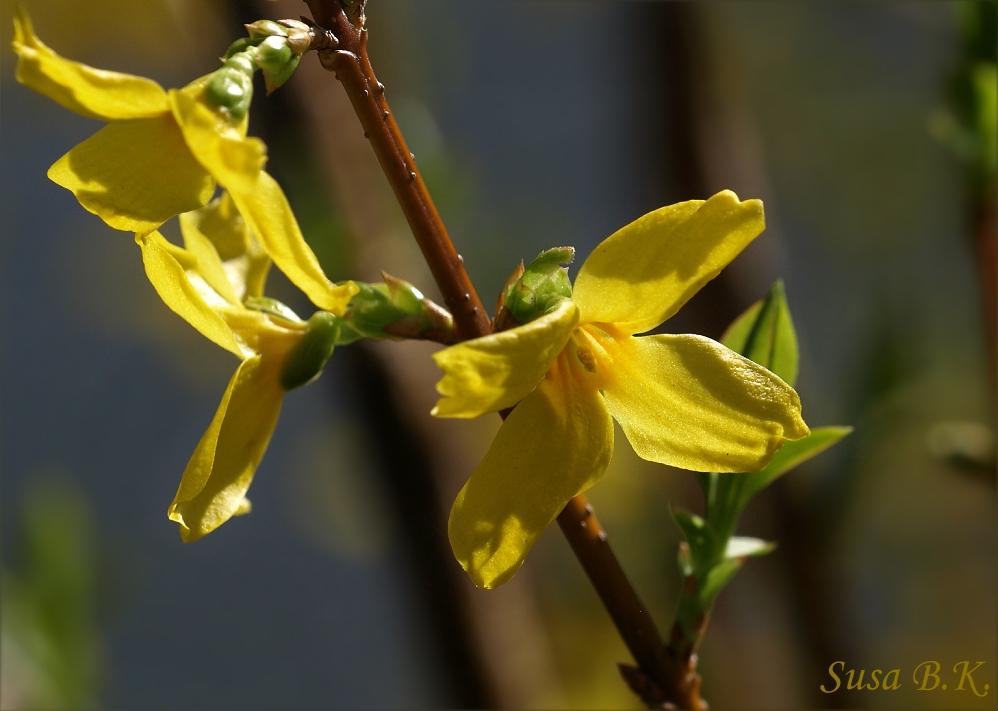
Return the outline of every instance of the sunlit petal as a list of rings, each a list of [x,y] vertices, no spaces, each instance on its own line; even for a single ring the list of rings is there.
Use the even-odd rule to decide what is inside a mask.
[[[234,202],[267,253],[280,270],[320,308],[342,316],[350,300],[359,291],[352,281],[342,285],[336,285],[327,278],[312,250],[306,242],[283,191],[274,179],[265,172],[261,172],[254,188],[246,192],[230,189]]]
[[[298,320],[294,321],[253,309],[225,305],[217,309],[218,313],[233,332],[244,353],[263,353],[278,357],[290,350],[298,342],[306,328],[306,322]]]
[[[603,385],[607,405],[641,458],[694,471],[751,472],[762,470],[785,441],[805,437],[810,432],[801,418],[798,393],[771,372],[706,337],[691,335],[663,335],[644,337],[623,337],[608,354],[613,379]]]
[[[218,313],[205,300],[188,278],[187,269],[197,269],[197,260],[194,255],[171,244],[157,232],[136,234],[136,241],[141,248],[146,274],[160,297],[168,307],[183,318],[204,336],[242,358],[245,354],[232,330]]]
[[[199,208],[210,200],[215,187],[214,180],[192,156],[177,125],[169,113],[157,117],[113,122],[60,158],[49,170],[48,175],[54,182],[72,191],[84,208],[100,217],[113,228],[125,231],[144,232],[154,229],[175,215]]]
[[[220,296],[233,305],[241,304],[241,295],[237,290],[238,285],[232,283],[213,241],[203,234],[199,228],[198,211],[181,214],[179,218],[185,248],[197,258],[198,266],[198,271],[202,277]]]
[[[249,512],[245,494],[268,445],[279,415],[283,394],[278,382],[279,365],[255,355],[242,363],[230,382],[212,422],[199,443],[186,468],[176,496],[168,511],[169,518],[179,523],[182,541],[192,542],[212,531],[234,515]]]
[[[571,498],[592,486],[606,470],[613,450],[613,430],[610,416],[599,392],[568,375],[564,355],[547,378],[516,407],[500,429],[487,454],[458,495],[451,512],[448,530],[455,557],[479,587],[492,588],[504,583],[516,572],[539,535],[557,516]]]
[[[166,92],[154,81],[136,76],[97,69],[62,58],[41,42],[34,33],[30,19],[19,5],[15,5],[13,48],[19,58],[16,74],[17,80],[72,111],[88,117],[107,121],[151,117],[169,112]]]
[[[267,159],[266,145],[259,139],[245,137],[245,121],[234,123],[222,113],[211,108],[204,98],[204,78],[180,90],[169,90],[168,99],[173,116],[180,127],[191,151],[208,171],[228,189],[239,188],[245,191],[255,186],[257,176],[263,169]]]
[[[610,236],[595,249],[582,266],[574,285],[574,299],[580,310],[580,321],[611,323],[628,334],[640,333],[653,329],[671,316],[708,281],[712,279],[764,229],[763,205],[758,199],[739,202],[735,193],[724,191],[705,201],[691,201],[661,208],[642,217]]]
[[[278,268],[320,308],[341,316],[357,288],[351,283],[338,286],[328,280],[303,235],[284,194],[277,182],[263,170],[266,159],[266,147],[258,139],[242,137],[236,130],[226,130],[221,117],[189,91],[170,91],[171,106],[190,148],[200,162],[229,192],[239,212]]]
[[[249,297],[262,295],[271,260],[261,246],[236,208],[228,192],[224,191],[220,196],[203,208],[180,216],[182,232],[186,235],[188,231],[195,232],[211,242],[221,261],[222,267],[239,300]]]
[[[513,406],[527,395],[537,384],[567,343],[578,320],[578,310],[571,301],[565,300],[552,312],[523,326],[457,344],[434,354],[435,362],[446,374],[437,384],[437,390],[442,396],[431,413],[435,416],[469,418]]]

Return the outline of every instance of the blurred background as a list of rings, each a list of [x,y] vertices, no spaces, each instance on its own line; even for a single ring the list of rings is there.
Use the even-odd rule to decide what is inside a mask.
[[[550,246],[575,245],[581,258],[613,231],[656,207],[729,189],[766,201],[767,231],[664,328],[715,337],[782,276],[801,342],[800,392],[809,425],[854,425],[852,437],[784,478],[750,505],[739,532],[778,541],[775,554],[750,561],[719,598],[699,658],[711,708],[996,708],[996,527],[994,428],[994,145],[994,3],[828,2],[687,3],[574,0],[369,0],[371,61],[485,304],[491,304],[513,266]],[[454,495],[488,446],[500,420],[433,421],[433,346],[410,343],[339,348],[319,382],[291,394],[250,493],[254,512],[185,547],[165,514],[186,464],[237,363],[167,310],[146,281],[132,236],[112,231],[44,175],[51,162],[99,128],[14,82],[10,0],[2,0],[0,135],[0,512],[2,524],[1,706],[5,709],[80,708],[204,709],[498,707],[515,708],[640,708],[615,669],[630,658],[557,528],[549,529],[511,584],[491,593],[473,589],[449,555],[443,524]],[[380,268],[436,293],[339,84],[308,55],[294,78],[270,98],[259,88],[250,127],[270,145],[271,163],[329,277],[376,279]],[[24,0],[42,40],[66,57],[180,86],[212,69],[245,22],[307,13],[297,0]],[[670,503],[703,510],[693,475],[639,460],[619,432],[611,469],[589,496],[621,561],[663,629],[669,628],[679,586]],[[926,660],[986,662],[973,676],[978,690],[917,692],[910,673]],[[832,661],[851,669],[902,669],[900,690],[820,692]],[[307,315],[309,303],[274,269],[268,292]]]

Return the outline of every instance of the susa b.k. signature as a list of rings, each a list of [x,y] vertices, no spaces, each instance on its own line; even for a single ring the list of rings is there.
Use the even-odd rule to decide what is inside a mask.
[[[950,690],[959,691],[970,691],[979,697],[988,696],[990,685],[986,683],[978,689],[973,676],[986,662],[978,662],[972,668],[969,661],[958,662],[953,668],[953,680],[959,681],[954,688],[939,675],[943,665],[936,661],[926,661],[916,666],[912,675],[912,679],[918,691]],[[881,669],[874,669],[864,683],[865,670],[845,669],[845,661],[835,661],[829,667],[828,672],[834,683],[829,689],[824,683],[819,688],[823,693],[833,693],[842,687],[842,678],[839,673],[846,677],[845,690],[896,690],[901,688],[901,669],[891,669],[885,674]]]

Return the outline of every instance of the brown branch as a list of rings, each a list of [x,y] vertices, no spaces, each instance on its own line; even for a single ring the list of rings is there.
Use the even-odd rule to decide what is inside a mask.
[[[651,708],[679,708],[697,711],[708,708],[699,695],[700,677],[695,673],[696,657],[691,646],[685,648],[686,653],[679,656],[664,645],[653,619],[626,576],[608,543],[606,534],[584,496],[580,495],[573,498],[558,517],[558,523],[576,554],[639,668],[620,664],[620,671],[631,689]]]
[[[443,297],[462,340],[490,334],[492,325],[451,241],[385,99],[384,88],[376,79],[367,54],[367,29],[354,27],[339,0],[305,0],[317,25],[330,31],[335,39],[318,52],[324,68],[334,71],[345,89]],[[606,537],[584,495],[574,496],[557,520],[639,667],[621,667],[629,686],[651,707],[707,708],[699,697],[699,679],[687,663],[670,656],[652,619],[633,588],[607,542]]]
[[[330,30],[338,41],[338,46],[318,51],[324,67],[334,72],[344,87],[376,155],[444,299],[446,307],[452,314],[462,340],[490,333],[489,319],[452,243],[385,98],[384,87],[376,78],[367,55],[367,30],[355,28],[345,14],[339,0],[306,0],[316,22],[321,26]]]

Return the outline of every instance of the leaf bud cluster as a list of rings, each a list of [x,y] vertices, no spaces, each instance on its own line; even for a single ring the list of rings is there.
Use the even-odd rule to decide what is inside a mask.
[[[378,339],[393,338],[432,340],[447,344],[455,342],[454,322],[451,314],[427,298],[414,285],[382,272],[384,283],[378,284],[354,283],[361,289],[353,298],[344,315],[342,329],[338,343],[345,344],[364,338]]]
[[[572,287],[567,268],[559,266],[573,261],[575,250],[571,247],[559,247],[544,251],[524,269],[522,261],[508,280],[500,297],[494,322],[494,330],[503,330],[528,323],[554,310],[562,300],[572,297]]]

